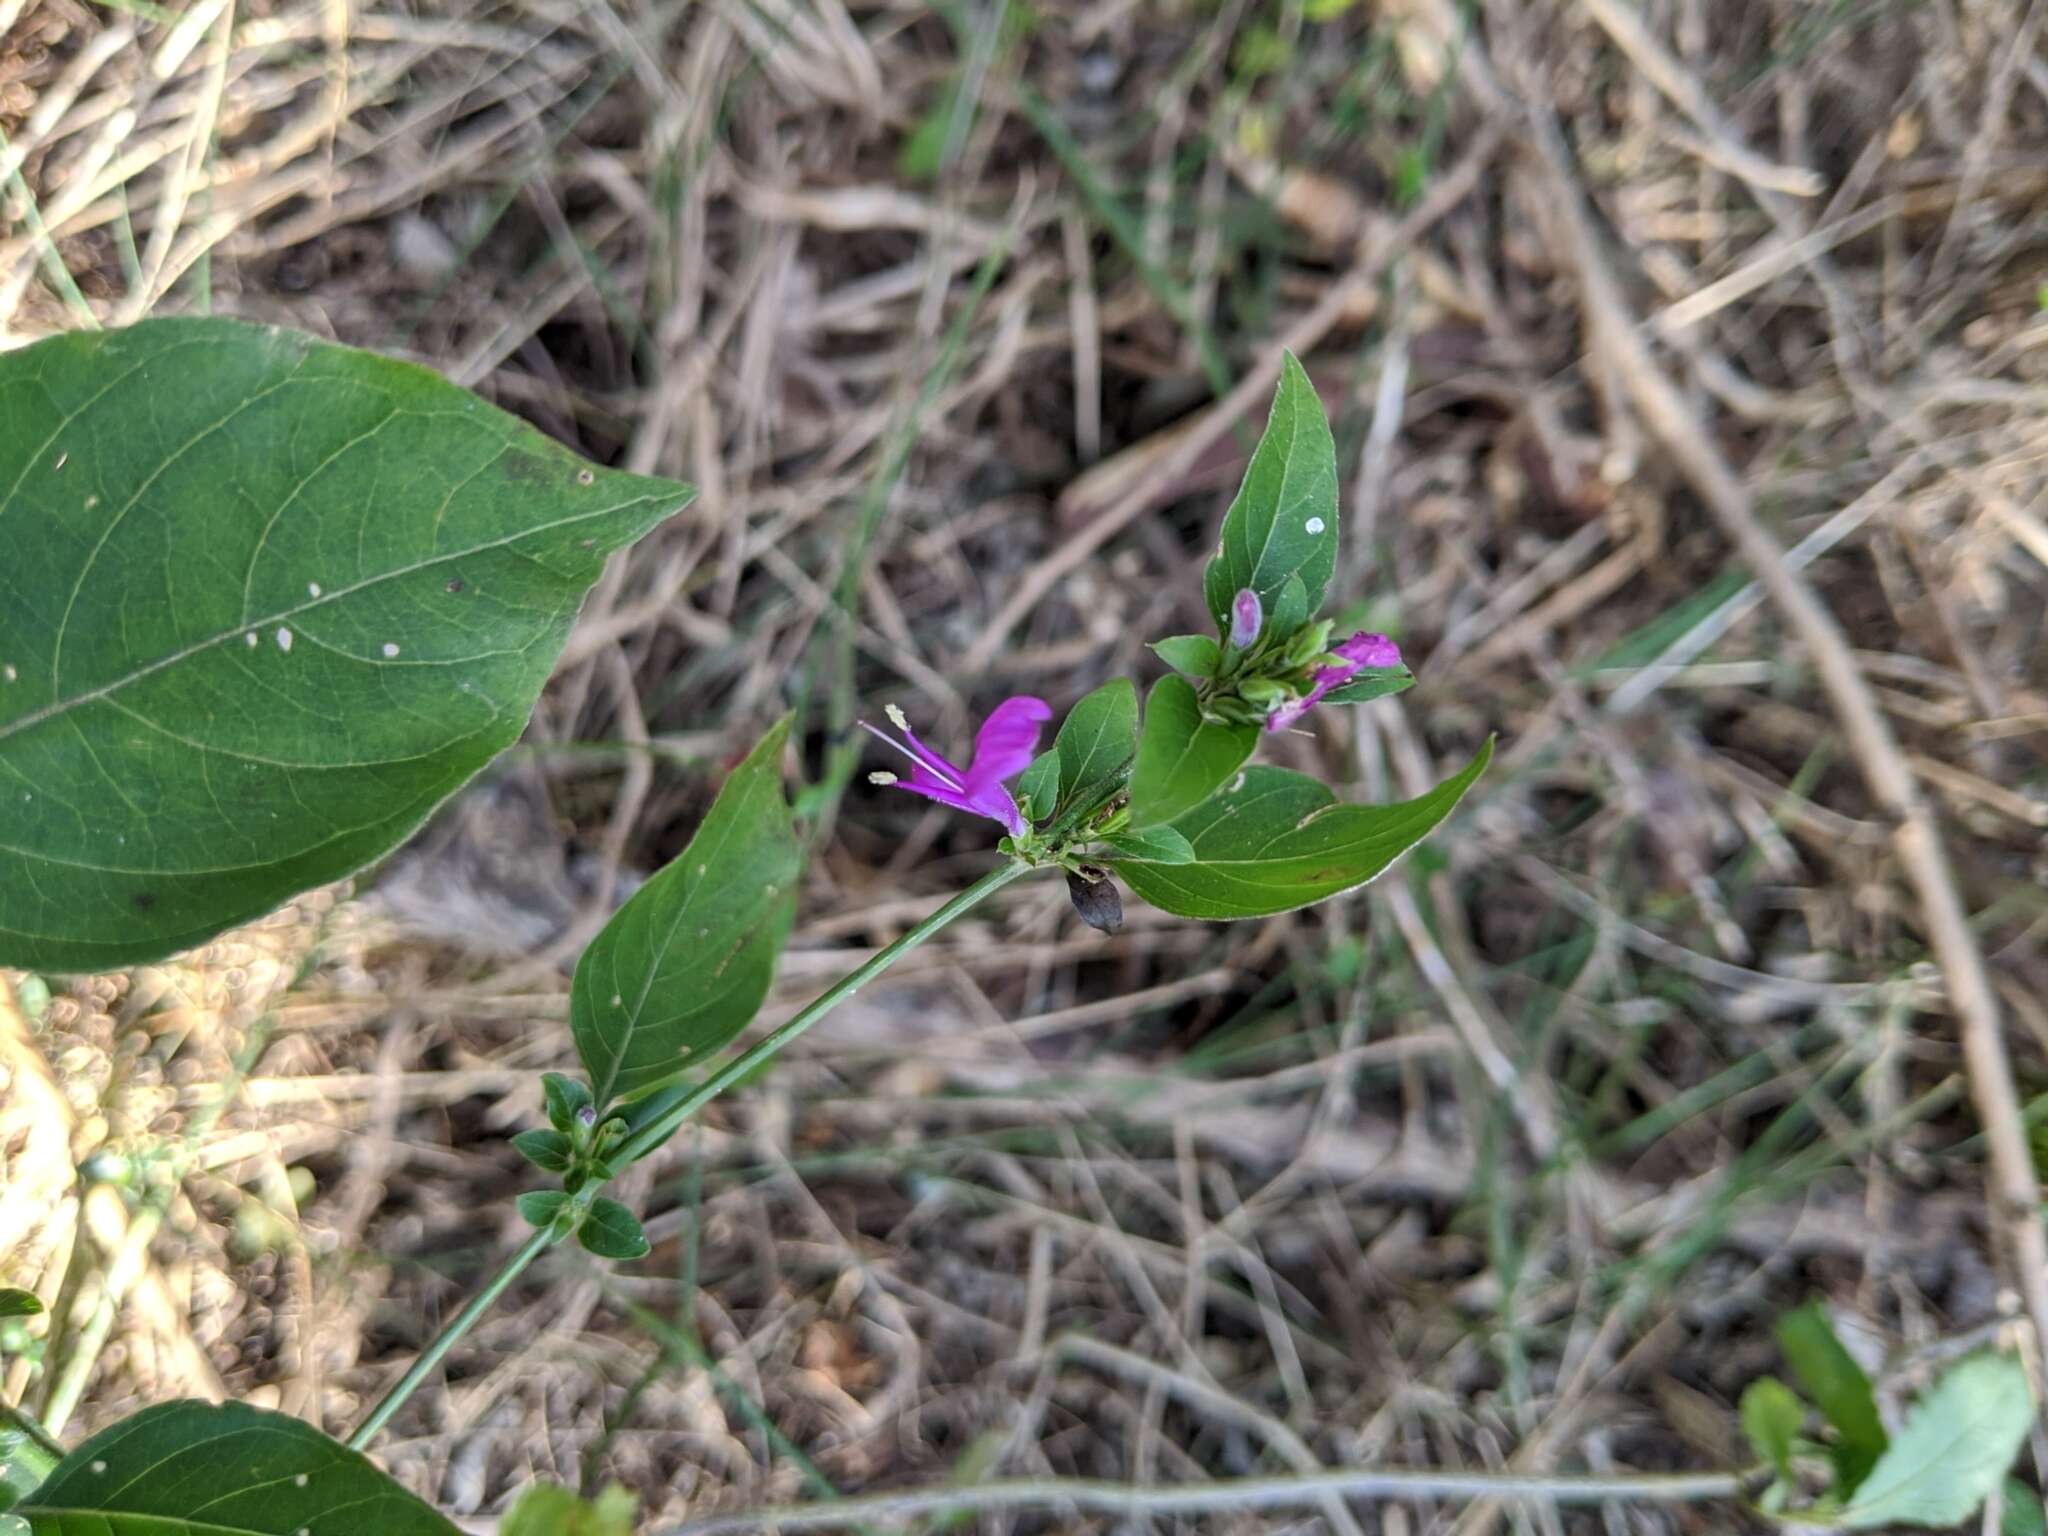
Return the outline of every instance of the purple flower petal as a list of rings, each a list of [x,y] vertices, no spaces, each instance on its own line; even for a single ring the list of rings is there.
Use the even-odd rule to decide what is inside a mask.
[[[970,795],[1020,773],[1034,757],[1041,728],[1051,717],[1051,708],[1042,700],[1028,695],[1008,698],[991,713],[976,735],[974,755],[962,782]]]
[[[1262,604],[1257,592],[1249,588],[1239,590],[1232,602],[1229,642],[1236,648],[1250,647],[1257,639],[1263,624]]]
[[[1385,668],[1402,664],[1398,646],[1384,635],[1358,631],[1332,648],[1332,653],[1343,659],[1338,664],[1321,667],[1312,675],[1310,692],[1306,696],[1277,707],[1267,718],[1264,728],[1270,732],[1288,729],[1329,692],[1347,682],[1358,672],[1367,668]]]

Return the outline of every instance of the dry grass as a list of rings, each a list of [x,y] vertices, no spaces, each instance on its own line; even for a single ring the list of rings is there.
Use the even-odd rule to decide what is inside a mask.
[[[1051,1473],[1158,1482],[1355,1465],[1608,1472],[1740,1465],[1733,1401],[1774,1359],[1774,1315],[1821,1293],[1899,1397],[1964,1339],[2026,1335],[1994,1237],[1960,1051],[1912,889],[1812,672],[1586,332],[1582,281],[1528,124],[1551,112],[1645,338],[1834,617],[1941,820],[2026,1097],[2048,1086],[2048,412],[2048,70],[2042,4],[1492,3],[1463,42],[1449,0],[1365,0],[1318,24],[1294,5],[966,7],[760,2],[190,6],[179,21],[68,0],[0,0],[0,324],[7,340],[206,304],[430,362],[601,460],[692,479],[704,494],[599,587],[519,758],[356,904],[321,899],[171,967],[62,984],[40,1019],[0,1010],[0,1279],[125,1298],[77,1426],[170,1392],[230,1393],[345,1429],[516,1233],[514,1132],[537,1116],[537,1071],[567,1063],[563,962],[631,880],[680,848],[725,757],[792,702],[828,787],[847,718],[892,698],[947,737],[1004,691],[1069,702],[1106,675],[1146,669],[1142,638],[1200,626],[1197,572],[1283,337],[1302,350],[1335,415],[1347,481],[1345,591],[1401,636],[1423,686],[1281,749],[1381,797],[1423,780],[1497,729],[1507,750],[1453,829],[1399,878],[1308,915],[1223,929],[1134,916],[1114,940],[1077,927],[1056,887],[1018,886],[835,1016],[787,1064],[635,1177],[657,1252],[615,1275],[566,1255],[532,1273],[380,1448],[410,1485],[480,1520],[529,1477],[619,1479],[661,1520],[848,1490]],[[777,1017],[984,867],[984,836],[854,782],[821,842]],[[1729,1530],[1736,1517],[1644,1501],[1576,1513],[1423,1503],[1324,1509],[1334,1530]],[[106,1145],[147,1164],[154,1197],[76,1196],[75,1161]],[[1085,1520],[987,1515],[988,1526],[1078,1529]],[[1218,1530],[1303,1524],[1247,1511]]]

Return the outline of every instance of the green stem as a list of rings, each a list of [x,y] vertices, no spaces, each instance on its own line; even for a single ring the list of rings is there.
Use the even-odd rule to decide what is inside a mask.
[[[672,1090],[643,1102],[635,1129],[609,1160],[621,1168],[652,1153],[711,1099],[750,1075],[857,990],[981,901],[1033,870],[1034,866],[1012,859],[960,893],[845,976],[749,1050],[699,1084]],[[403,1376],[372,1408],[346,1442],[353,1449],[362,1450],[527,1266],[559,1238],[550,1229],[536,1231],[432,1341]]]
[[[535,1231],[490,1280],[428,1345],[405,1374],[375,1405],[345,1443],[353,1450],[364,1450],[375,1435],[434,1370],[452,1348],[535,1259],[558,1239],[550,1227]]]
[[[619,1166],[639,1160],[658,1148],[711,1099],[752,1074],[857,990],[981,901],[1031,871],[1032,866],[1012,859],[944,904],[890,945],[879,950],[766,1037],[706,1079],[647,1101],[626,1141],[618,1149],[612,1160]]]

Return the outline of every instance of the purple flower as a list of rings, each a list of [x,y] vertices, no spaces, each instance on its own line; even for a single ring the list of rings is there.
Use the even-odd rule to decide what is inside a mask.
[[[1232,603],[1229,644],[1240,649],[1251,646],[1257,639],[1263,624],[1262,602],[1254,590],[1247,588],[1238,591]]]
[[[1004,700],[989,716],[976,735],[973,756],[966,769],[956,767],[924,745],[910,730],[902,711],[892,704],[886,713],[904,739],[900,741],[865,721],[860,726],[908,757],[915,766],[908,779],[885,773],[870,774],[871,782],[892,785],[946,805],[1001,822],[1013,836],[1022,836],[1027,827],[1021,811],[1002,781],[1022,771],[1033,759],[1041,727],[1051,718],[1051,709],[1043,700],[1022,695]]]
[[[1289,728],[1330,691],[1346,683],[1362,669],[1395,667],[1402,663],[1398,647],[1386,635],[1358,632],[1333,647],[1331,653],[1340,658],[1338,664],[1322,666],[1312,675],[1310,692],[1304,697],[1279,706],[1267,718],[1265,728],[1270,732]]]

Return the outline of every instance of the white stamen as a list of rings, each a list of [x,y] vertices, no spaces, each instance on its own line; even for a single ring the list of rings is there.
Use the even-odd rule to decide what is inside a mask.
[[[909,725],[906,716],[899,706],[892,704],[885,706],[885,714],[891,722],[899,730],[908,733]]]
[[[916,753],[906,744],[899,742],[868,722],[858,721],[860,726],[911,761],[923,772],[956,793],[965,793],[964,788],[952,774],[934,760]],[[901,719],[901,712],[891,706],[890,712],[895,718]],[[902,727],[908,735],[907,727]]]
[[[1319,517],[1310,517],[1305,524],[1306,530],[1310,535],[1318,535],[1323,531],[1326,525],[1324,520]]]
[[[899,782],[898,776],[893,773],[882,771],[875,771],[868,775],[868,783],[879,786],[892,786]]]

